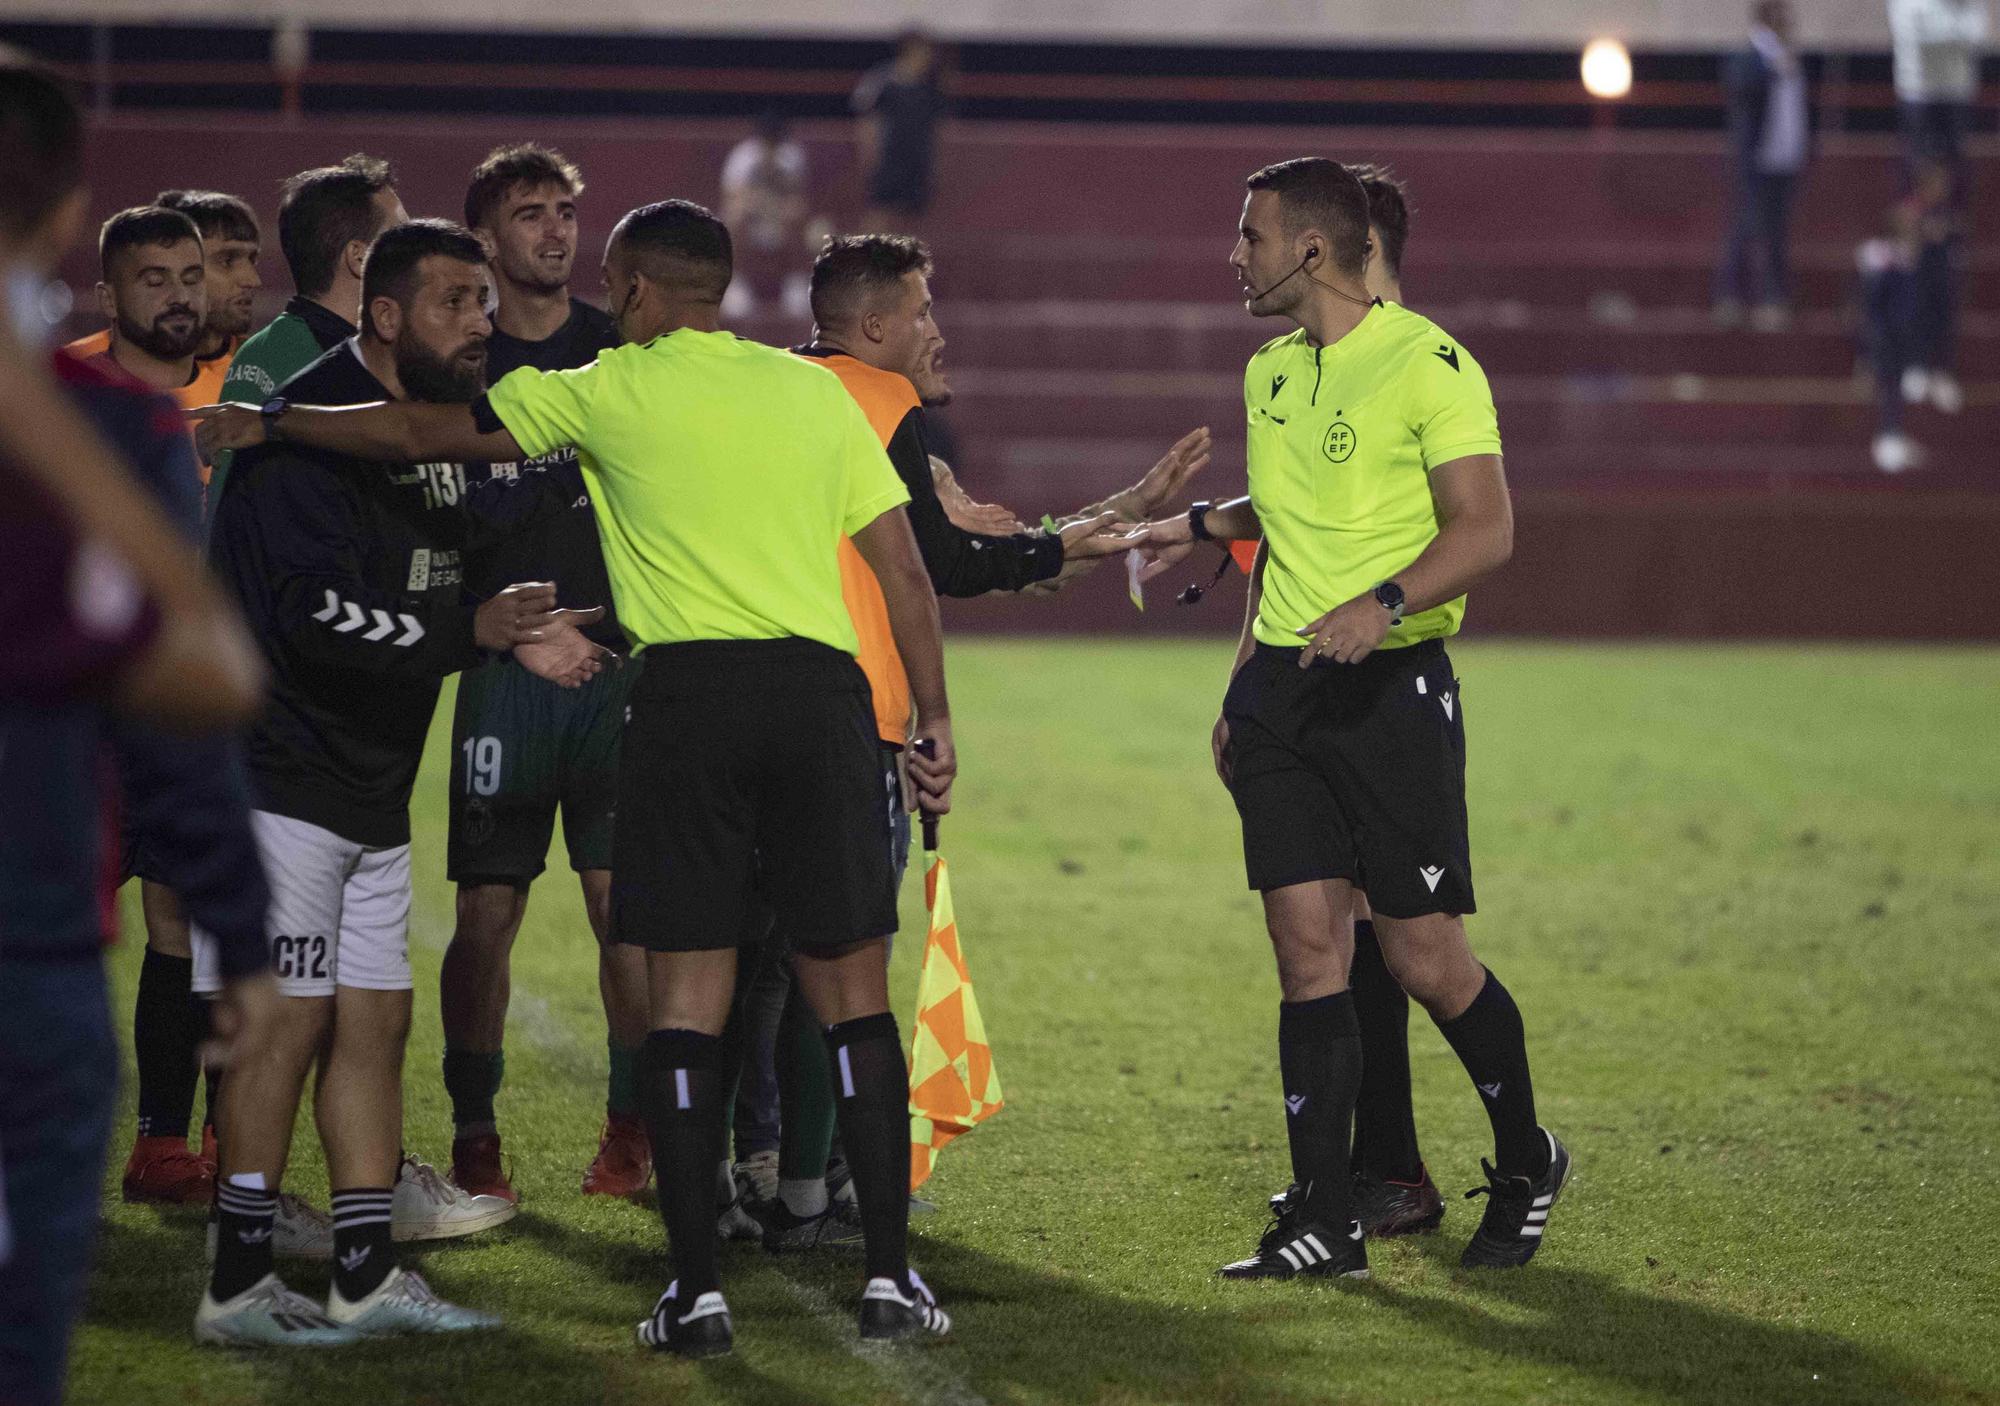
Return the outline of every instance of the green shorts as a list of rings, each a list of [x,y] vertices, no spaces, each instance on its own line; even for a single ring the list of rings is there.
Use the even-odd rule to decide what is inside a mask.
[[[505,657],[460,674],[453,725],[447,878],[457,884],[501,883],[524,887],[544,871],[558,807],[573,870],[610,869],[619,747],[630,692],[643,666],[635,657],[577,689],[565,689],[541,679]]]

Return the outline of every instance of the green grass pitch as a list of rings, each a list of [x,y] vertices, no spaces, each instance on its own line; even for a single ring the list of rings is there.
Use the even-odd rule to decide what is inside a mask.
[[[960,1323],[954,1340],[928,1349],[863,1354],[854,1340],[857,1263],[724,1252],[738,1352],[698,1367],[640,1353],[631,1329],[668,1278],[653,1212],[577,1194],[600,1120],[604,1055],[589,935],[559,850],[517,947],[502,1119],[524,1213],[503,1232],[419,1257],[437,1289],[507,1316],[507,1332],[477,1341],[384,1343],[308,1359],[197,1351],[187,1329],[202,1277],[199,1219],[124,1206],[115,1197],[131,1102],[115,1137],[100,1263],[75,1358],[74,1399],[102,1403],[1177,1402],[2000,1403],[2000,741],[2000,652],[1944,649],[1625,647],[1469,642],[1457,651],[1467,709],[1479,911],[1472,940],[1524,1006],[1542,1115],[1574,1147],[1578,1172],[1528,1270],[1469,1277],[1455,1263],[1481,1203],[1459,1201],[1489,1143],[1477,1097],[1420,1010],[1412,1020],[1419,1129],[1450,1208],[1440,1234],[1374,1247],[1372,1283],[1224,1285],[1211,1272],[1255,1241],[1266,1194],[1288,1179],[1274,1050],[1276,983],[1253,896],[1243,889],[1234,812],[1207,763],[1226,643],[959,641],[950,652],[964,773],[945,839],[964,937],[1010,1106],[943,1155],[913,1255]],[[409,1146],[441,1164],[449,1151],[434,984],[453,909],[443,870],[446,703],[416,799],[418,1003],[407,1077]],[[895,965],[897,1012],[907,1027],[923,911],[913,875]],[[294,1188],[324,1201],[325,1179],[308,1124],[300,1127]],[[127,1026],[140,946],[130,938],[114,959],[120,1023]],[[294,1286],[323,1294],[325,1272],[295,1270]]]

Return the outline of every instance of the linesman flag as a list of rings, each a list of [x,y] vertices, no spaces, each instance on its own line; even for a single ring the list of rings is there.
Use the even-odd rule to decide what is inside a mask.
[[[937,851],[937,819],[926,816],[923,823],[926,898],[930,921],[920,980],[910,1062],[911,1161],[910,1184],[913,1191],[931,1176],[938,1150],[1002,1109],[1003,1097],[960,943],[945,861]]]

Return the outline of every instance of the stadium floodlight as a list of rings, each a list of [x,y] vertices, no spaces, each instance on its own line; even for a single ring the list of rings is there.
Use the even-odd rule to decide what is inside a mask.
[[[1587,44],[1581,55],[1581,74],[1583,85],[1591,96],[1601,99],[1617,99],[1625,97],[1630,91],[1632,84],[1632,66],[1629,52],[1624,44],[1613,38],[1596,38]]]

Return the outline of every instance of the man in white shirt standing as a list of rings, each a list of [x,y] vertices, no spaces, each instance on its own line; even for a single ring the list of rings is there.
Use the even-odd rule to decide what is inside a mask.
[[[1789,320],[1787,248],[1789,212],[1810,151],[1810,112],[1807,77],[1791,41],[1791,10],[1785,0],[1761,0],[1752,7],[1749,44],[1724,60],[1724,75],[1736,172],[1734,212],[1717,279],[1715,314],[1718,323],[1735,326],[1747,305],[1754,306],[1750,324],[1760,330],[1780,330]]]
[[[1907,162],[1914,173],[1926,159],[1943,161],[1952,175],[1954,203],[1963,205],[1966,173],[1962,144],[1972,124],[1982,53],[1988,37],[1989,21],[1985,0],[1889,0],[1887,9],[1892,38],[1894,79]]]

